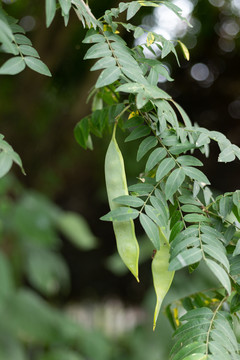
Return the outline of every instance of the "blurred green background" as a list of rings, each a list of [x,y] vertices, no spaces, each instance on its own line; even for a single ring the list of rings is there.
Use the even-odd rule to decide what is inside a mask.
[[[77,122],[91,111],[90,104],[86,104],[87,97],[98,76],[98,72],[89,72],[92,61],[82,61],[88,46],[81,43],[86,32],[72,10],[69,24],[66,29],[59,13],[50,28],[46,30],[44,2],[27,0],[4,1],[4,8],[13,16],[19,19],[40,55],[52,72],[52,78],[46,78],[28,69],[16,76],[0,76],[0,103],[1,131],[6,139],[21,156],[27,176],[22,175],[17,167],[13,167],[9,175],[0,181],[0,319],[0,360],[85,360],[132,359],[167,360],[171,341],[171,327],[162,313],[156,331],[152,333],[152,319],[155,301],[150,270],[152,249],[140,232],[142,260],[140,268],[140,284],[136,283],[133,277],[125,271],[115,253],[115,242],[111,225],[98,219],[108,211],[104,181],[103,162],[110,135],[106,134],[102,139],[94,138],[94,151],[81,149],[74,139],[73,130]],[[189,63],[180,55],[181,68],[177,66],[175,59],[170,57],[164,62],[175,81],[166,83],[162,78],[159,85],[183,106],[193,121],[206,128],[223,132],[236,145],[240,146],[240,2],[236,0],[176,0],[176,4],[183,9],[193,26],[188,29],[180,24],[164,10],[154,12],[144,7],[132,21],[169,37],[179,36],[189,49],[191,57]],[[225,165],[217,163],[217,149],[212,145],[209,159],[204,159],[204,169],[216,191],[233,191],[238,188],[240,167],[238,162]],[[193,276],[181,271],[176,277],[165,303],[200,289],[206,288],[213,283],[203,267]],[[137,144],[123,144],[125,134],[119,131],[118,135],[125,161],[129,185],[142,170],[141,163],[137,164],[135,158]],[[98,1],[89,0],[89,4],[96,17],[100,17],[106,9],[119,5],[117,1],[104,0]],[[121,35],[131,47],[133,40],[130,33],[123,31]],[[5,58],[1,54],[0,60],[2,64]]]

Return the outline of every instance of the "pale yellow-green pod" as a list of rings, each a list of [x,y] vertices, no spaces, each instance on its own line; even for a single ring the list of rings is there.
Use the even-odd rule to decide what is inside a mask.
[[[128,190],[125,171],[124,161],[122,155],[115,138],[116,124],[114,127],[112,138],[108,147],[105,159],[105,173],[106,185],[110,209],[113,210],[122,205],[113,202],[113,199],[123,195],[128,195]],[[118,222],[113,220],[113,225],[117,246],[118,252],[120,256],[125,264],[139,282],[138,274],[139,246],[135,234],[134,222],[132,220]]]
[[[170,247],[168,242],[159,227],[160,241],[160,250],[156,252],[152,261],[152,270],[153,282],[156,295],[156,303],[153,322],[153,330],[155,330],[156,326],[157,319],[159,314],[162,302],[168,291],[171,285],[174,275],[175,271],[168,271],[170,252],[169,254]]]

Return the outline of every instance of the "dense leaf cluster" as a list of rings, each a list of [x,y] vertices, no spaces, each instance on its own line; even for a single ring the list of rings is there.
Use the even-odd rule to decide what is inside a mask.
[[[237,341],[232,329],[233,319],[229,314],[228,299],[235,291],[239,291],[238,278],[239,274],[237,269],[232,272],[232,262],[236,263],[239,252],[239,226],[240,218],[239,191],[214,198],[209,187],[210,183],[206,175],[197,168],[203,165],[195,155],[197,149],[208,157],[210,141],[217,141],[220,151],[218,162],[229,162],[240,156],[239,148],[231,143],[223,134],[193,125],[184,110],[168,94],[158,87],[158,74],[164,75],[168,81],[172,80],[160,60],[156,59],[159,53],[162,59],[171,51],[177,56],[174,43],[154,33],[147,33],[146,44],[129,49],[117,33],[119,26],[123,26],[137,38],[144,30],[129,24],[119,23],[112,19],[118,17],[120,12],[127,10],[127,21],[144,5],[157,6],[170,3],[133,1],[129,3],[120,3],[119,8],[107,11],[103,17],[103,27],[99,29],[90,29],[84,41],[92,45],[85,55],[85,59],[101,58],[93,66],[91,70],[103,69],[93,91],[93,114],[83,120],[76,126],[75,135],[81,146],[92,148],[91,132],[96,134],[96,129],[101,129],[98,136],[102,135],[104,128],[115,122],[130,132],[125,142],[143,139],[137,146],[137,162],[146,156],[146,165],[138,176],[138,183],[129,186],[129,194],[115,199],[120,206],[101,218],[102,220],[118,222],[139,218],[140,224],[156,250],[160,250],[159,228],[164,237],[170,244],[169,271],[176,271],[188,266],[190,271],[194,271],[202,260],[223,286],[222,295],[214,302],[192,305],[191,311],[185,308],[186,314],[180,318],[174,337],[178,340],[172,351],[172,359],[217,359],[224,358],[235,359],[239,358]],[[146,58],[144,50],[146,46],[155,56],[154,60]],[[113,106],[117,112],[110,114],[109,109]],[[172,10],[179,15],[179,10],[173,6]],[[96,111],[100,116],[94,122]],[[185,57],[187,50],[182,46]],[[227,313],[222,311],[223,306],[227,309]],[[106,101],[106,93],[111,99]],[[220,340],[224,335],[225,343]]]

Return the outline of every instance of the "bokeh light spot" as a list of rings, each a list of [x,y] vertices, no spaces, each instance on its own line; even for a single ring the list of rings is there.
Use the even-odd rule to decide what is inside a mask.
[[[236,100],[230,103],[228,107],[228,111],[231,117],[235,119],[240,119],[240,100],[238,100],[240,99]]]
[[[27,32],[32,31],[34,28],[36,24],[36,23],[35,19],[31,16],[25,16],[23,17],[22,17],[19,23],[24,29]]]
[[[223,0],[209,0],[209,3],[216,7],[222,7],[224,5],[225,1]]]
[[[191,74],[192,78],[196,80],[197,81],[205,81],[209,77],[210,71],[209,73],[209,69],[206,64],[200,63],[196,63],[198,64],[193,65],[191,69]]]
[[[223,50],[225,52],[232,52],[235,48],[235,43],[232,39],[228,39],[220,38],[218,42],[218,44],[221,50]]]

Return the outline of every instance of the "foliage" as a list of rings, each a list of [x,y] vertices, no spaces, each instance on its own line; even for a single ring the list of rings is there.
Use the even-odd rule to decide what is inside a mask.
[[[19,360],[26,359],[27,353],[31,352],[36,346],[40,349],[36,354],[36,359],[54,358],[56,343],[60,347],[58,351],[65,351],[64,347],[68,348],[69,356],[74,357],[73,347],[77,346],[88,356],[93,356],[90,350],[82,350],[81,341],[85,342],[88,336],[88,332],[72,321],[64,314],[42,299],[41,295],[48,298],[52,298],[61,292],[67,295],[69,288],[69,272],[66,264],[59,251],[61,245],[60,232],[80,248],[86,251],[96,247],[96,242],[84,220],[78,215],[62,211],[38,193],[25,191],[15,179],[7,176],[1,182],[0,194],[1,202],[0,214],[1,228],[0,274],[1,283],[0,300],[1,304],[0,311],[1,315],[0,338],[0,358],[5,359],[10,357]],[[27,282],[32,286],[31,291],[23,284]],[[43,351],[45,346],[49,347],[47,351]],[[28,352],[23,348],[28,346]],[[63,342],[63,349],[60,348]]]
[[[114,200],[120,205],[106,215],[102,219],[113,223],[138,219],[154,250],[160,252],[165,245],[170,247],[168,272],[175,272],[185,267],[191,272],[196,270],[200,262],[204,262],[207,267],[219,281],[221,287],[207,294],[200,292],[167,307],[166,312],[171,323],[176,330],[174,336],[176,342],[171,352],[171,360],[209,359],[239,359],[238,341],[239,337],[239,268],[240,242],[239,238],[240,206],[240,192],[226,193],[215,198],[209,188],[210,182],[204,173],[197,168],[203,165],[194,154],[199,151],[208,157],[210,141],[215,141],[220,148],[218,162],[230,162],[240,157],[240,149],[231,143],[223,134],[193,125],[182,107],[173,100],[171,96],[157,86],[159,74],[165,76],[168,81],[172,81],[161,60],[172,52],[179,64],[178,56],[175,47],[179,42],[170,41],[155,33],[146,31],[141,27],[115,20],[125,10],[127,22],[144,6],[156,7],[166,5],[184,21],[181,15],[181,10],[168,1],[133,1],[121,4],[116,8],[106,11],[102,18],[96,20],[89,7],[81,0],[64,1],[46,0],[47,27],[51,24],[57,9],[61,9],[66,25],[71,5],[84,26],[89,29],[83,42],[91,45],[85,55],[85,59],[99,59],[90,70],[102,70],[91,93],[92,101],[92,113],[77,124],[75,130],[76,141],[85,149],[93,149],[92,135],[101,137],[115,125],[128,132],[125,142],[137,141],[136,160],[146,159],[145,169],[139,169],[138,181],[128,187],[129,195],[121,196]],[[4,51],[16,56],[3,65],[0,71],[6,74],[15,74],[23,70],[26,65],[44,74],[49,75],[42,64],[39,69],[36,64],[40,64],[36,56],[32,55],[31,60],[21,50],[11,25],[11,21],[3,12],[2,16],[6,37],[1,39]],[[121,27],[133,33],[135,40],[146,32],[146,44],[136,46],[131,50],[118,33]],[[190,58],[187,49],[180,41],[180,46],[185,58]],[[154,283],[157,296],[162,284],[155,279]],[[155,58],[150,59],[145,56],[145,48],[151,51]],[[162,268],[167,272],[164,263],[158,274],[153,273],[154,279],[160,278]],[[155,314],[159,312],[159,297]],[[172,275],[164,294],[171,284]],[[180,310],[183,315],[178,317]],[[161,61],[156,58],[160,55]],[[168,261],[168,255],[164,261]]]

